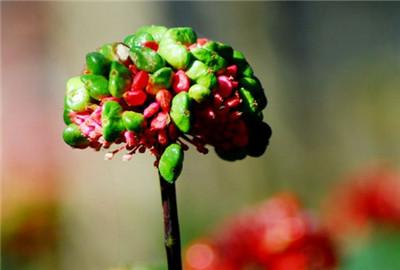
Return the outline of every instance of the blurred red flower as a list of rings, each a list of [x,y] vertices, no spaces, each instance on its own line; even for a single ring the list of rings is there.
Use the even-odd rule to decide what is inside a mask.
[[[302,209],[298,200],[292,194],[280,194],[254,208],[247,210],[233,218],[220,227],[211,239],[201,239],[193,243],[187,250],[185,256],[185,270],[223,270],[256,269],[281,270],[332,269],[336,264],[336,255],[334,246],[327,232],[317,224],[316,220],[308,213]]]
[[[326,220],[331,232],[339,235],[354,230],[367,229],[369,224],[373,223],[375,224],[395,226],[400,228],[400,174],[390,170],[382,168],[372,169],[356,174],[343,184],[339,186],[327,200],[325,212],[327,216]]]

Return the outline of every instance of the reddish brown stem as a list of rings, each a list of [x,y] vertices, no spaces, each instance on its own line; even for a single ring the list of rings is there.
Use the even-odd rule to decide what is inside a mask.
[[[164,242],[167,256],[168,266],[168,270],[182,270],[181,251],[180,235],[177,206],[176,199],[175,183],[170,184],[159,175],[161,191],[162,203],[164,222]]]

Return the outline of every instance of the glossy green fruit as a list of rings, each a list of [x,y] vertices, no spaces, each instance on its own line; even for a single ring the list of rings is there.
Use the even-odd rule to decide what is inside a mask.
[[[149,41],[154,41],[154,40],[153,36],[150,33],[146,32],[141,32],[125,37],[123,42],[130,47],[141,46],[143,46],[143,44]]]
[[[190,54],[187,50],[185,46],[177,43],[169,39],[164,39],[160,42],[158,52],[165,60],[169,64],[174,68],[177,69],[186,69],[189,64],[190,64],[191,58]]]
[[[111,65],[111,68],[109,78],[109,83],[108,87],[109,91],[113,96],[118,98],[122,97],[123,93],[129,90],[129,89],[131,82],[131,73],[129,69],[125,66],[117,61],[113,61]]]
[[[218,47],[218,46],[217,42],[213,41],[209,41],[205,44],[204,44],[203,48],[213,51],[217,51]]]
[[[171,40],[177,43],[179,43],[185,45],[190,45],[196,42],[197,40],[197,36],[193,29],[189,27],[174,27],[176,28],[171,28],[166,31],[163,37],[163,40]]]
[[[122,109],[121,105],[117,102],[113,101],[106,101],[103,106],[102,116],[103,138],[108,142],[114,142],[121,134],[124,131],[125,127],[123,123],[121,115],[122,113]]]
[[[204,86],[199,84],[194,84],[196,85],[191,86],[188,92],[190,98],[194,99],[197,103],[201,103],[209,97],[211,93],[211,90],[208,88]]]
[[[81,112],[86,110],[90,102],[90,95],[83,82],[81,80],[79,75],[68,80],[66,88],[66,92],[65,103],[70,109],[76,112]]]
[[[132,111],[125,111],[122,115],[122,120],[127,130],[137,132],[137,133],[141,131],[145,122],[144,115],[140,113]]]
[[[172,80],[173,74],[173,73],[172,69],[168,67],[165,67],[158,70],[153,74],[152,74],[150,78],[152,86],[157,89],[162,89],[162,88],[166,89],[170,88]]]
[[[151,25],[147,26],[143,26],[138,29],[136,33],[137,34],[144,32],[151,34],[155,41],[160,42],[165,33],[168,29],[167,28],[163,26],[154,25]]]
[[[196,80],[196,83],[202,85],[207,88],[212,89],[213,89],[216,84],[217,84],[217,80],[216,76],[212,73],[208,73],[204,75],[203,75]]]
[[[179,144],[175,144],[175,143],[168,146],[165,150],[161,156],[159,163],[159,172],[163,179],[169,183],[173,183],[179,176],[182,170],[183,161],[184,157],[184,153],[182,148]]]
[[[81,78],[82,82],[84,83],[86,88],[89,92],[89,95],[93,98],[97,100],[99,100],[105,97],[110,96],[110,93],[108,88],[109,84],[107,79],[104,77],[100,75],[94,75],[91,74],[87,75],[82,75]]]
[[[163,58],[158,53],[151,49],[146,47],[139,47],[135,46],[137,47],[132,47],[130,51],[130,57],[138,69],[148,72],[152,73],[165,66],[165,62]]]
[[[204,48],[196,48],[191,51],[192,55],[198,60],[204,63],[209,67],[211,71],[215,72],[227,66],[227,64],[226,60],[215,52],[207,49],[203,47]]]
[[[218,42],[217,45],[217,49],[216,49],[218,54],[222,57],[228,61],[231,61],[233,57],[233,48],[230,46],[224,43]]]
[[[106,75],[109,73],[110,65],[110,60],[109,60],[102,54],[98,52],[91,52],[86,55],[86,67],[88,71],[92,74],[99,75]]]
[[[64,108],[63,113],[63,119],[65,124],[68,125],[72,123],[70,119],[70,116],[69,116],[72,111],[72,110],[68,108]]]
[[[252,114],[256,114],[259,110],[259,106],[256,100],[251,91],[248,90],[242,87],[239,90],[240,97],[242,98],[243,104],[243,108],[244,112]]]
[[[195,81],[199,78],[205,75],[209,74],[207,65],[200,61],[196,60],[195,60],[190,67],[186,72],[186,74],[190,79]]]
[[[243,87],[251,92],[251,93],[256,100],[258,108],[257,109],[258,112],[263,110],[267,105],[267,101],[264,90],[259,80],[255,77],[242,77],[239,82],[241,87]]]
[[[84,137],[79,128],[76,124],[70,124],[64,129],[63,134],[63,139],[66,143],[72,147],[81,149],[85,148],[89,145],[89,141]]]
[[[104,56],[107,60],[111,62],[112,61],[117,61],[118,59],[118,58],[115,53],[114,47],[115,47],[117,43],[107,43],[109,44],[105,44],[98,49],[98,52]]]
[[[171,106],[171,110],[170,115],[173,121],[178,128],[178,129],[184,133],[186,133],[190,131],[191,126],[191,122],[190,101],[189,94],[186,92],[180,92],[173,98]]]

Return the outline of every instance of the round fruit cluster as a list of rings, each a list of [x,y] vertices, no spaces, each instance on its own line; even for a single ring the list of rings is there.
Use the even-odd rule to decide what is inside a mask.
[[[337,262],[337,255],[333,242],[328,233],[311,218],[310,214],[303,210],[295,197],[289,194],[282,194],[269,199],[258,207],[249,210],[235,217],[215,232],[212,238],[198,240],[187,249],[185,256],[185,270],[230,270],[253,269],[285,270],[292,269],[300,270],[315,269],[335,269]]]
[[[226,44],[198,37],[190,27],[167,28],[153,25],[139,28],[136,33],[125,37],[123,41],[104,45],[97,50],[86,55],[86,64],[82,75],[70,79],[67,83],[64,105],[64,120],[67,125],[62,136],[66,143],[73,147],[82,149],[88,147],[98,150],[109,147],[114,143],[123,145],[105,155],[106,159],[110,159],[118,152],[124,149],[128,151],[122,158],[128,161],[136,151],[143,153],[147,149],[156,156],[156,165],[165,179],[171,182],[176,179],[182,166],[183,153],[188,147],[186,143],[192,144],[202,153],[207,153],[206,145],[214,146],[217,153],[221,158],[228,160],[243,159],[246,155],[259,156],[265,152],[271,133],[270,127],[262,121],[262,111],[268,104],[260,81],[254,76],[253,71],[242,53]]]

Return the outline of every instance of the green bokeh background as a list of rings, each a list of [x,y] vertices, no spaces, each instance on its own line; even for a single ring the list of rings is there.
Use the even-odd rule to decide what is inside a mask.
[[[398,168],[400,164],[400,52],[400,3],[247,2],[1,2],[2,40],[2,140],[3,208],[10,209],[20,201],[42,192],[50,186],[57,190],[56,203],[59,210],[59,238],[51,269],[106,269],[111,266],[133,262],[163,262],[162,223],[157,171],[153,167],[153,158],[148,154],[137,156],[125,164],[118,159],[106,162],[100,152],[72,150],[61,140],[63,95],[67,79],[81,73],[86,53],[107,42],[121,40],[141,25],[160,24],[168,26],[191,26],[202,36],[228,43],[244,52],[264,86],[270,103],[263,113],[273,130],[270,148],[264,156],[233,163],[222,161],[212,151],[206,157],[192,149],[186,154],[183,172],[178,182],[178,201],[183,245],[208,232],[224,217],[280,191],[290,190],[300,195],[306,206],[317,211],[320,204],[333,186],[349,172],[382,163]],[[33,259],[33,269],[48,269],[40,259]]]

